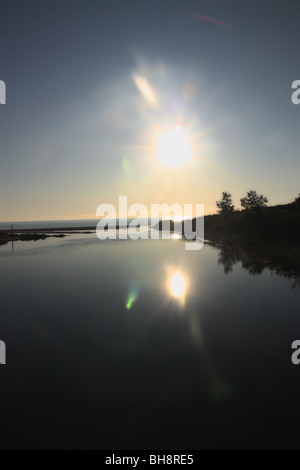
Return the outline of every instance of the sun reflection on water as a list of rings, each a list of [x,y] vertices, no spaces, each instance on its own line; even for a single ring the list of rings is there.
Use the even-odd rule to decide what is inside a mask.
[[[169,270],[170,274],[169,275],[168,288],[170,295],[177,299],[179,304],[183,307],[185,307],[186,303],[187,283],[187,281],[183,273],[178,270],[173,269],[175,268],[170,268]]]
[[[171,288],[172,294],[176,297],[180,297],[184,294],[185,290],[185,281],[184,279],[179,272],[177,272],[175,273],[171,280]]]
[[[182,239],[182,235],[181,235],[177,233],[173,233],[171,236],[171,239],[174,240],[180,240]]]

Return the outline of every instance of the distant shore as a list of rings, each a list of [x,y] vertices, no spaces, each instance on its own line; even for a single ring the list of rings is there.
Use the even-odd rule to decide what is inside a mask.
[[[88,235],[96,232],[97,226],[96,225],[92,226],[62,227],[41,228],[31,229],[23,229],[0,230],[0,246],[6,244],[10,242],[23,241],[33,241],[44,240],[50,238],[64,238],[70,235],[80,234],[84,235]],[[118,230],[121,228],[127,228],[122,225],[117,225],[116,228]]]
[[[10,242],[23,241],[33,241],[44,240],[50,238],[64,238],[69,235],[80,234],[90,234],[96,232],[96,227],[71,227],[66,228],[53,228],[33,229],[11,230],[0,230],[0,245],[4,245]]]

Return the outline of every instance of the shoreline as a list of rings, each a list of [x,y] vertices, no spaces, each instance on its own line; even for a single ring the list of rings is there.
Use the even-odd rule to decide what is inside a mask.
[[[50,238],[64,238],[69,235],[82,234],[91,234],[96,232],[96,227],[71,227],[66,228],[49,228],[37,229],[9,230],[0,230],[0,246],[4,245],[11,242],[22,241],[33,241],[44,240]]]

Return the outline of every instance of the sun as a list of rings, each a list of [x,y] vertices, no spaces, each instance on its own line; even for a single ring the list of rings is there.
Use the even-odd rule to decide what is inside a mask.
[[[183,129],[182,124],[177,124],[175,128],[168,132],[162,133],[159,137],[157,148],[157,154],[160,164],[168,168],[179,168],[188,162],[191,158],[190,145],[188,135]]]

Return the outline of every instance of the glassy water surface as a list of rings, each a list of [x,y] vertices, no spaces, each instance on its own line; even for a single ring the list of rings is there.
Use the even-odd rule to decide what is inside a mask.
[[[300,290],[292,288],[292,283],[265,270],[259,275],[252,275],[238,263],[228,275],[224,272],[228,267],[219,252],[207,245],[200,251],[185,251],[183,242],[179,240],[100,241],[93,235],[73,235],[63,240],[51,239],[38,242],[17,243],[0,247],[1,316],[0,323],[0,338],[7,344],[7,366],[1,368],[1,448],[187,449],[220,448],[287,448],[299,445],[296,431],[300,416],[300,369],[291,364],[291,343],[300,337]]]

